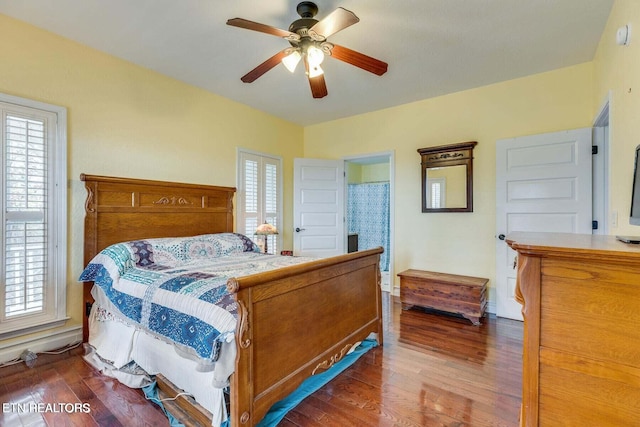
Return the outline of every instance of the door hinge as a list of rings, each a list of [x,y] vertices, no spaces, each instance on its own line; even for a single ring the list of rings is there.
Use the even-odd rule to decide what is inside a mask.
[[[593,145],[592,148],[592,155],[594,155],[598,154],[598,147],[597,145]]]
[[[596,230],[598,229],[598,225],[599,225],[597,220],[593,220],[595,221],[592,221],[592,230]]]

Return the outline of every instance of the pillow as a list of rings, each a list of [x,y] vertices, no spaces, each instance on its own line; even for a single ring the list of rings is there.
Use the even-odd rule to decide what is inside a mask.
[[[217,234],[212,234],[197,236],[191,238],[185,239],[184,245],[186,257],[190,260],[196,259],[226,256],[238,253],[247,252],[259,252],[259,247],[246,236],[236,233],[221,233]]]

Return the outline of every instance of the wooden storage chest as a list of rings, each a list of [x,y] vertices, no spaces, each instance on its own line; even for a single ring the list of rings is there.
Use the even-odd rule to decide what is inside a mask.
[[[484,316],[487,302],[487,287],[488,279],[419,270],[410,269],[397,274],[400,278],[400,297],[403,308],[407,309],[414,305],[462,315],[476,325],[480,325],[480,319]]]

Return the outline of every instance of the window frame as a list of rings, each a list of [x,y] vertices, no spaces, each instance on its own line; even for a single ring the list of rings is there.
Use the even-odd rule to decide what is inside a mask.
[[[67,287],[67,108],[42,102],[0,93],[0,108],[3,119],[6,111],[23,117],[46,118],[48,127],[47,138],[48,185],[47,192],[47,236],[48,276],[54,283],[47,281],[46,289],[51,295],[46,298],[42,312],[24,314],[13,316],[8,320],[5,318],[4,281],[0,290],[0,340],[62,326],[69,318],[66,311]],[[4,200],[5,186],[5,161],[4,157],[5,137],[5,121],[2,125],[0,164],[2,173],[0,177],[0,192]],[[3,241],[0,253],[4,256],[4,230],[5,219],[4,212],[0,212],[2,219],[2,232]],[[0,271],[4,274],[4,263]]]
[[[283,160],[281,156],[256,151],[238,147],[237,150],[237,174],[236,211],[236,232],[246,235],[256,243],[262,245],[261,238],[252,234],[248,235],[246,229],[246,217],[245,207],[246,196],[245,177],[244,160],[248,157],[255,157],[259,158],[262,166],[266,160],[277,164],[277,169],[276,177],[277,183],[276,223],[275,225],[279,234],[271,236],[270,244],[274,240],[277,251],[282,250],[283,198]],[[263,180],[265,179],[263,167],[259,167],[259,172],[258,189],[258,206],[257,221],[258,225],[264,222],[269,215],[265,210],[264,195],[265,190]],[[270,245],[270,253],[272,248]]]

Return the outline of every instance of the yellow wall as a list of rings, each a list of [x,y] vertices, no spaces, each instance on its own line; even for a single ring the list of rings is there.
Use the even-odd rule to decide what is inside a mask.
[[[0,14],[0,92],[62,106],[68,108],[68,175],[69,185],[68,292],[67,305],[72,325],[81,322],[81,285],[76,281],[82,269],[83,225],[85,190],[78,176],[83,173],[232,186],[236,186],[236,146],[283,156],[285,213],[292,210],[292,195],[293,157],[302,157],[303,128],[205,91],[89,48]],[[286,215],[284,227],[285,247],[291,240],[291,215]]]
[[[591,126],[594,108],[591,90],[593,83],[591,62],[572,67],[404,105],[379,111],[307,127],[304,130],[304,157],[332,158],[395,150],[395,188],[394,261],[396,273],[408,268],[416,268],[490,278],[492,286],[495,278],[495,143],[498,139]],[[461,142],[471,140],[479,141],[474,153],[474,213],[421,213],[420,157],[417,148]],[[492,290],[491,300],[496,301]]]
[[[347,162],[346,166],[347,180],[348,183],[361,183],[385,181],[389,181],[390,173],[390,165],[388,162],[384,163],[366,164],[360,164],[352,162]]]
[[[609,208],[611,216],[617,211],[618,227],[613,227],[610,217],[610,234],[640,235],[640,227],[628,225],[631,200],[635,147],[640,144],[640,3],[636,0],[616,0],[602,36],[593,62],[595,79],[594,102],[595,109],[591,115],[595,116],[610,92],[610,199]],[[616,45],[616,29],[629,23],[632,27],[631,42],[628,46]]]
[[[362,182],[368,182],[389,181],[390,173],[390,164],[388,162],[384,163],[366,164],[362,166]]]
[[[362,165],[351,162],[346,163],[346,175],[348,184],[355,184],[362,183]]]

